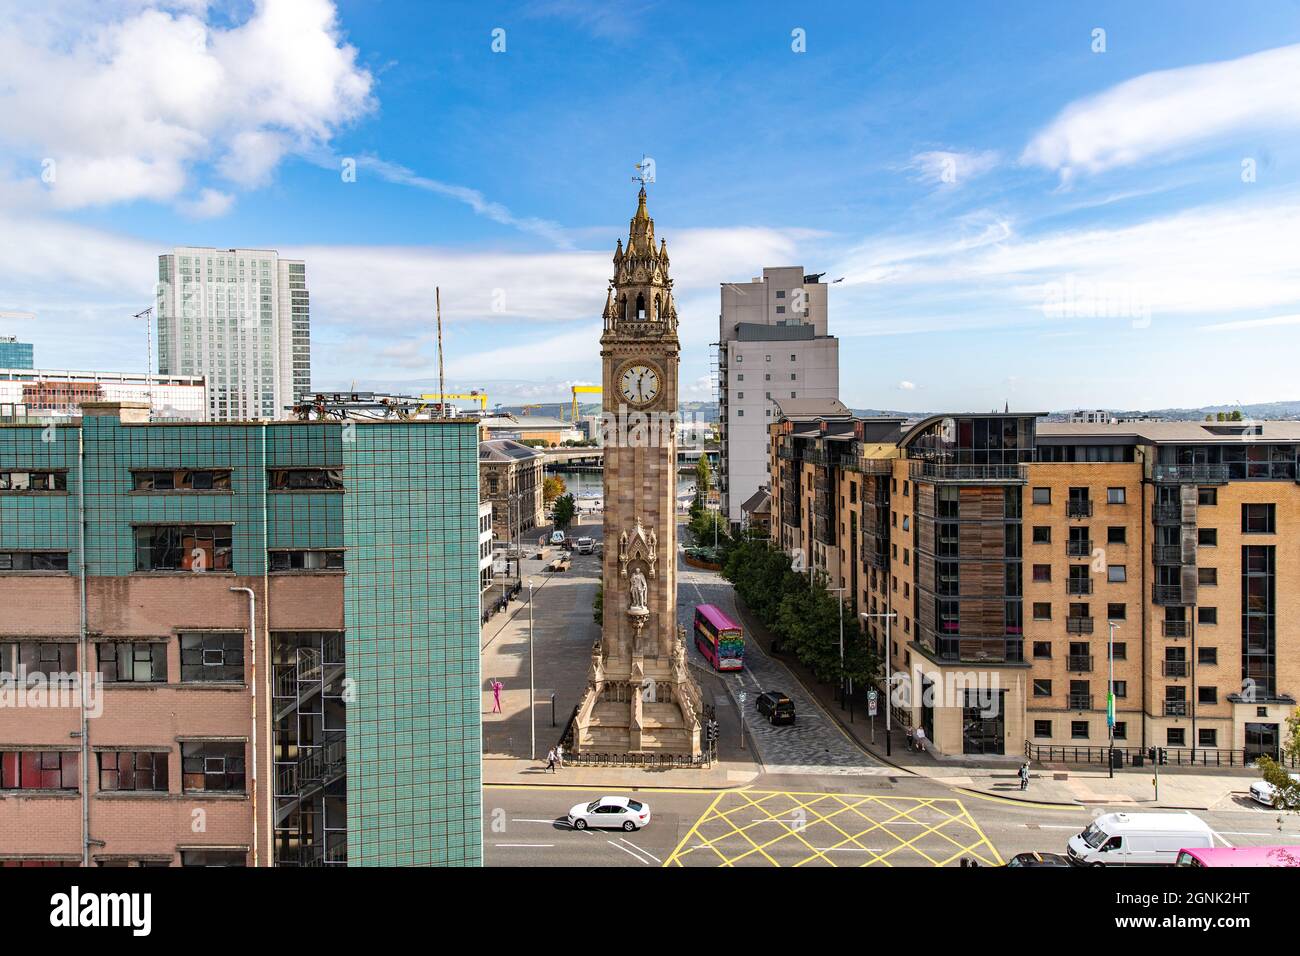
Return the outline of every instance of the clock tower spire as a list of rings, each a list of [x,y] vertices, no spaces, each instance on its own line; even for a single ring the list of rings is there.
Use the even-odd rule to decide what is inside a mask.
[[[666,241],[656,241],[654,220],[648,214],[644,173],[635,213],[630,222],[626,245],[619,239],[613,257],[614,274],[608,285],[600,343],[603,369],[604,494],[603,619],[601,637],[593,649],[587,690],[576,717],[573,745],[577,752],[621,753],[697,759],[701,754],[701,693],[687,670],[683,628],[678,623],[676,583],[676,497],[679,340]]]

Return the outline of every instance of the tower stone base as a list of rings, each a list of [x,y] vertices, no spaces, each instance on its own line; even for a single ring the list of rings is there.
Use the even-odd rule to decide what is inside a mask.
[[[625,656],[603,655],[598,641],[593,649],[587,689],[575,719],[573,747],[577,753],[601,753],[679,757],[694,760],[702,755],[701,729],[702,695],[686,665],[683,639],[680,633],[671,658],[649,657],[635,651]]]

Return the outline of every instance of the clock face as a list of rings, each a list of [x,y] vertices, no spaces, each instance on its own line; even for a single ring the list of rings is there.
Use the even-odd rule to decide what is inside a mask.
[[[618,388],[620,396],[630,404],[639,406],[651,404],[659,395],[661,387],[659,373],[653,368],[644,364],[634,364],[625,368],[619,377]]]

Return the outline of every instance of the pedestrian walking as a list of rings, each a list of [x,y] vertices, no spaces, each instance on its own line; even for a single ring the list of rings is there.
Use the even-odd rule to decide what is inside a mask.
[[[502,682],[494,678],[491,683],[491,687],[494,697],[493,713],[502,713],[501,700],[501,693],[504,686]]]
[[[555,752],[557,769],[563,769],[564,749],[563,751],[562,743],[556,745]]]
[[[915,741],[917,748],[921,753],[925,753],[925,747],[926,735],[924,727],[917,727],[915,733]]]
[[[553,773],[555,773],[557,756],[555,748],[551,748],[547,754],[547,770]]]
[[[906,731],[907,741],[907,748],[909,752],[914,750],[914,730],[912,727],[908,727]]]
[[[1025,761],[1020,768],[1019,772],[1020,784],[1020,790],[1023,791],[1027,790],[1029,781],[1030,770],[1028,761]]]

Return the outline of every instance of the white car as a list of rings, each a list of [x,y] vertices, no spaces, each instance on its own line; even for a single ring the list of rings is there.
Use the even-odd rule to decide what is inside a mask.
[[[576,544],[576,550],[578,554],[588,555],[593,553],[595,543],[593,539],[588,537],[582,537],[577,539]]]
[[[650,823],[651,811],[648,804],[629,798],[613,796],[606,796],[590,802],[578,804],[571,808],[566,819],[575,830],[584,830],[588,828],[619,829],[631,832],[638,830]]]
[[[1250,788],[1250,796],[1255,801],[1270,807],[1274,807],[1277,796],[1277,788],[1272,784],[1266,781],[1260,780],[1252,784]],[[1287,809],[1300,809],[1300,799],[1293,790],[1287,801]],[[1289,774],[1293,781],[1300,783],[1300,774]]]

